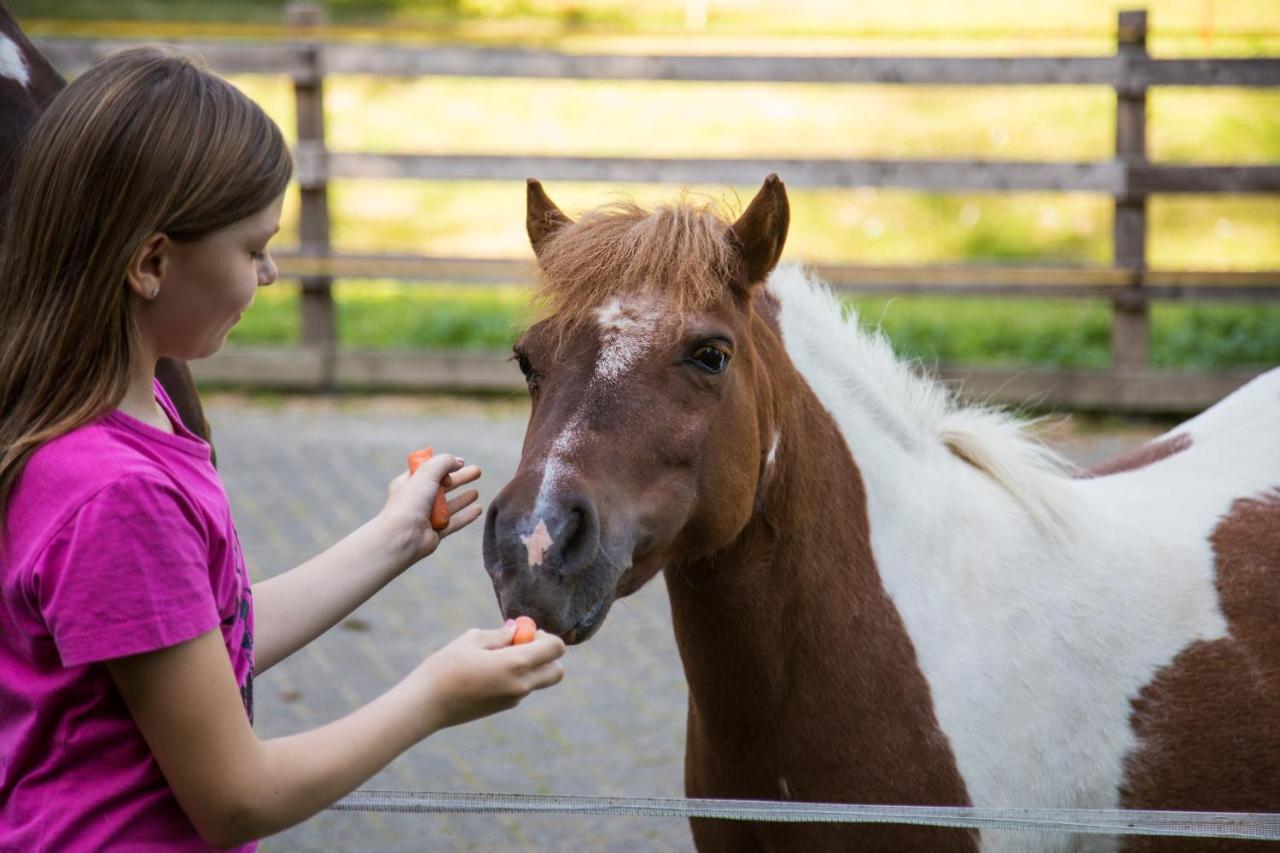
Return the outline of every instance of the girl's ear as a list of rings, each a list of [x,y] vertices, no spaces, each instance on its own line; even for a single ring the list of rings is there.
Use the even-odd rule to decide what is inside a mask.
[[[127,273],[127,279],[130,290],[144,301],[150,301],[158,296],[161,284],[170,262],[169,253],[171,242],[167,235],[157,232],[146,239],[131,260]]]

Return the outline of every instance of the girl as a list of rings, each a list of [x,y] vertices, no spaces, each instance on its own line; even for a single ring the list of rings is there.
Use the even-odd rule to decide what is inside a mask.
[[[531,691],[560,682],[563,642],[542,632],[530,645],[510,646],[514,628],[470,631],[427,659],[389,692],[341,720],[302,734],[260,742],[251,729],[253,678],[321,634],[441,542],[426,520],[436,491],[472,483],[481,473],[446,454],[391,482],[385,506],[374,519],[313,560],[250,589],[224,490],[210,462],[210,448],[183,427],[153,375],[158,357],[192,359],[213,355],[260,288],[277,278],[266,247],[277,226],[292,161],[278,129],[258,107],[225,81],[176,55],[144,47],[117,53],[93,67],[59,95],[33,129],[17,169],[0,280],[0,557],[0,849],[74,851],[112,847],[192,850],[241,845],[299,822],[346,794],[420,739],[444,727],[512,707]],[[480,516],[475,490],[452,496],[449,536]]]

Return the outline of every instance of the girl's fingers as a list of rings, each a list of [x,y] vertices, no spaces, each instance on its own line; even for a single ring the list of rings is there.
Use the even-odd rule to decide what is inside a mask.
[[[541,666],[529,673],[528,680],[531,690],[545,689],[561,682],[565,675],[565,671],[560,661],[556,660]]]
[[[456,458],[449,454],[438,454],[420,465],[416,473],[411,476],[413,480],[429,481],[433,483],[448,482],[448,477],[459,468]]]
[[[536,632],[534,640],[521,646],[514,647],[512,652],[521,655],[521,665],[531,671],[554,661],[562,656],[565,652],[565,643],[559,638],[540,629]]]
[[[475,481],[479,479],[482,473],[480,467],[473,465],[469,465],[451,473],[450,476],[450,489],[454,489]]]
[[[478,506],[469,506],[457,512],[451,510],[448,527],[436,534],[442,539],[460,530],[480,518],[482,514],[482,508]]]
[[[476,633],[480,647],[489,650],[496,650],[509,646],[515,631],[514,623],[497,629],[478,629]]]
[[[448,505],[451,516],[467,506],[475,502],[478,498],[478,492],[475,490],[470,490],[448,501]]]

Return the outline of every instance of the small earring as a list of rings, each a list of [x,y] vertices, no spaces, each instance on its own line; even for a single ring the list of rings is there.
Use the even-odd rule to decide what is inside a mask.
[[[154,299],[159,295],[160,290],[157,286],[151,290],[150,294],[150,298]]]

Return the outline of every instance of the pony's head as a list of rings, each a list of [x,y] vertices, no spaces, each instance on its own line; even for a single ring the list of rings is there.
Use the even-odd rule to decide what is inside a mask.
[[[529,181],[527,227],[540,268],[539,297],[547,312],[515,345],[515,357],[528,380],[533,406],[518,471],[488,509],[484,540],[485,562],[504,615],[526,614],[570,642],[581,642],[598,630],[615,599],[634,592],[672,561],[704,557],[731,542],[749,521],[772,433],[770,387],[761,377],[778,350],[775,336],[764,334],[753,296],[779,258],[786,236],[790,209],[781,180],[771,174],[740,218],[731,223],[709,206],[681,204],[646,211],[630,204],[609,205],[573,221],[553,204],[537,181]]]

